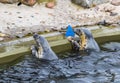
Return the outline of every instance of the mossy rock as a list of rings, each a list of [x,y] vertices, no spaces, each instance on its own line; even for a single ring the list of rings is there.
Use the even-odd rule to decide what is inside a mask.
[[[72,2],[86,8],[92,7],[97,5],[109,2],[109,0],[71,0]]]
[[[34,6],[36,4],[37,0],[19,0],[20,3],[28,6]]]

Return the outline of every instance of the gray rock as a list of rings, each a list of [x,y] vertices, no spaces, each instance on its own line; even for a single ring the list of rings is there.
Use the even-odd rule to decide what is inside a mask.
[[[70,0],[74,3],[77,4],[86,8],[92,7],[97,5],[102,4],[110,1],[108,0]]]

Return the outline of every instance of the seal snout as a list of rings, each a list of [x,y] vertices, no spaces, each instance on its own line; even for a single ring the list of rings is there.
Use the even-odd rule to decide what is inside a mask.
[[[34,39],[38,39],[39,37],[39,36],[36,32],[33,36]]]
[[[34,33],[33,37],[37,45],[37,46],[41,47],[41,36],[39,34],[35,33]]]

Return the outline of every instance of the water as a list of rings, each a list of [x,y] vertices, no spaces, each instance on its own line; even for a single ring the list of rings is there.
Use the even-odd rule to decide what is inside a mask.
[[[26,55],[21,61],[12,66],[5,66],[7,67],[3,70],[2,68],[0,71],[0,83],[120,83],[120,43],[118,42],[112,42],[100,45],[107,49],[105,49],[98,53],[94,52],[93,52],[89,54],[84,54],[80,55],[80,53],[68,52],[66,52],[58,54],[60,56],[67,56],[58,60],[52,61],[49,62],[49,61],[40,60],[31,56]],[[67,57],[68,56],[70,57]]]

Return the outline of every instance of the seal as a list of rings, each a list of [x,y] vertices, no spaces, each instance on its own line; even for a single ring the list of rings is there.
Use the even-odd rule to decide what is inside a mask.
[[[31,46],[32,54],[34,56],[40,59],[51,60],[53,60],[58,59],[58,58],[51,48],[48,42],[44,37],[39,35],[35,33],[33,36],[33,37],[36,42],[36,47],[35,45]]]
[[[70,39],[69,37],[69,41],[73,41],[72,42],[75,48],[77,48],[75,47],[79,48],[79,52],[81,50],[91,51],[95,51],[99,52],[100,50],[100,49],[97,43],[93,37],[92,33],[91,32],[91,31],[86,28],[81,28],[79,29],[75,29],[74,31],[78,37],[78,38],[75,37]]]

